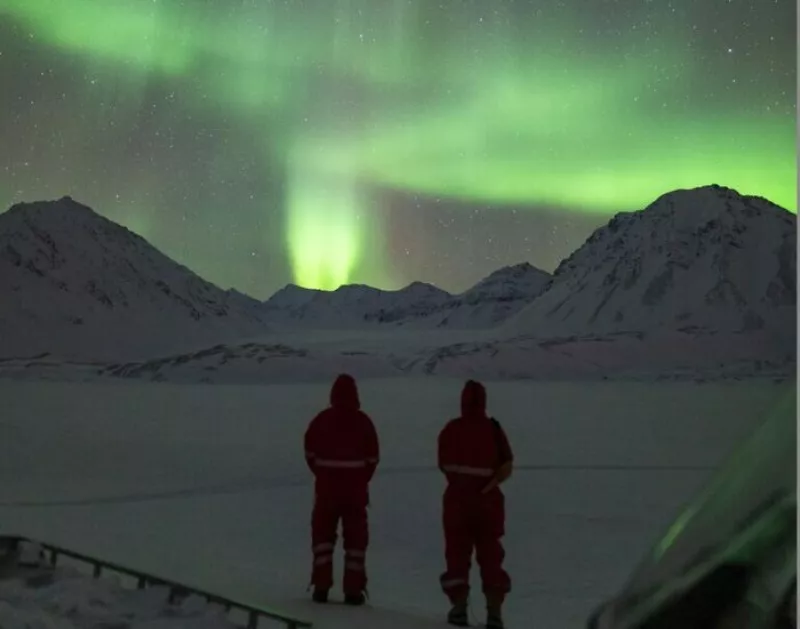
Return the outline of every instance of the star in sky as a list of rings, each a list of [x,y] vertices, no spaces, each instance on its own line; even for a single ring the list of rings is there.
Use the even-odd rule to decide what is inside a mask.
[[[460,291],[501,265],[526,261],[551,270],[614,212],[639,210],[668,190],[716,183],[766,197],[796,212],[796,4],[787,0],[563,0],[556,2],[512,0],[294,0],[279,1],[87,0],[0,0],[0,133],[9,149],[0,158],[0,204],[70,195],[127,226],[208,279],[263,298],[290,281],[326,289],[356,281],[393,289],[417,279]]]

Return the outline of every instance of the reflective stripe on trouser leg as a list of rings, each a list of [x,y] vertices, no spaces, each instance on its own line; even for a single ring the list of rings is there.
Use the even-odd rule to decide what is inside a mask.
[[[482,584],[484,593],[498,604],[502,603],[505,596],[511,589],[511,579],[503,567],[505,553],[501,540],[505,532],[505,517],[504,500],[498,495],[493,499],[487,502],[483,508],[476,533],[475,548],[476,559],[480,569]]]
[[[345,549],[344,570],[344,579],[343,586],[346,593],[356,594],[365,591],[367,582],[365,560],[366,553],[362,550]]]
[[[326,590],[331,588],[333,584],[333,557],[336,541],[336,531],[339,517],[335,505],[329,503],[324,499],[318,498],[315,503],[312,516],[312,551],[313,555],[312,568],[312,585],[316,588]]]
[[[441,585],[444,590],[448,590],[462,586],[467,585],[467,581],[462,578],[447,578],[445,572],[440,578]]]
[[[363,563],[355,561],[349,560],[345,560],[345,570],[349,571],[360,572],[362,573],[365,572],[365,567]]]
[[[333,562],[333,554],[332,553],[328,554],[320,555],[315,556],[314,561],[314,567],[323,566],[329,564]]]
[[[466,601],[469,595],[470,588],[469,583],[467,578],[457,577],[453,577],[450,572],[444,572],[440,577],[440,584],[443,591],[451,602],[453,604],[461,603]]]
[[[345,559],[343,589],[346,594],[358,594],[364,591],[367,585],[367,576],[365,563],[366,559],[366,551],[369,539],[368,518],[366,505],[353,506],[345,511],[342,518],[342,527],[344,543]]]
[[[333,584],[333,553],[329,551],[322,554],[315,554],[312,564],[312,585],[320,589],[330,589]]]
[[[494,537],[486,539],[479,539],[476,545],[476,559],[480,569],[483,593],[494,594],[501,603],[505,596],[511,589],[510,577],[503,567],[503,562],[505,554],[500,538]]]
[[[456,497],[446,494],[443,503],[443,529],[445,541],[445,551],[446,571],[440,576],[440,584],[444,592],[453,604],[464,602],[467,598],[470,590],[469,579],[474,540],[469,507],[464,504]]]

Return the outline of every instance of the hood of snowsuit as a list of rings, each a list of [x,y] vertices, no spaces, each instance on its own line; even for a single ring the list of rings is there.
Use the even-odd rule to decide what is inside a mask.
[[[470,380],[466,382],[462,391],[461,398],[461,413],[463,417],[484,417],[486,413],[486,391],[483,385],[476,381]]]
[[[347,374],[342,374],[337,377],[332,386],[330,394],[330,403],[333,408],[342,408],[350,410],[356,410],[360,409],[360,401],[357,387],[355,379],[351,376]]]

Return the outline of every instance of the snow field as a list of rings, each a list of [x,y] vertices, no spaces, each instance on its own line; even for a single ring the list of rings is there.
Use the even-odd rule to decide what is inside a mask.
[[[0,383],[4,411],[0,418],[0,531],[36,537],[170,578],[196,583],[213,591],[292,611],[314,620],[317,627],[436,627],[447,604],[437,585],[443,566],[440,503],[443,480],[435,468],[435,439],[444,422],[456,413],[461,381],[429,378],[360,381],[363,407],[373,416],[381,439],[382,462],[372,486],[371,545],[368,557],[372,611],[313,607],[304,600],[310,572],[310,533],[311,481],[302,459],[302,435],[309,419],[327,401],[327,385],[213,386],[123,383],[119,384]],[[506,428],[516,455],[517,469],[507,486],[507,566],[515,585],[505,609],[509,627],[582,628],[590,610],[622,584],[646,549],[737,442],[762,420],[782,395],[793,394],[790,386],[766,384],[617,383],[488,383],[490,410]],[[477,570],[473,571],[475,621],[484,619]]]

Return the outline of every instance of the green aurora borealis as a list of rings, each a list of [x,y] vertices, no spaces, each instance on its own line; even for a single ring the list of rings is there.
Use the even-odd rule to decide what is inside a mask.
[[[72,103],[51,118],[18,106],[4,116],[3,135],[32,143],[27,157],[7,158],[0,176],[2,202],[60,196],[67,185],[75,196],[140,233],[211,280],[262,296],[288,281],[330,289],[354,279],[392,288],[417,278],[460,289],[497,265],[526,259],[546,267],[616,211],[640,209],[668,190],[717,183],[762,196],[796,212],[795,3],[713,0],[628,0],[584,2],[381,0],[247,1],[195,0],[0,0],[2,85],[17,83],[51,101],[62,87]],[[507,259],[460,259],[445,240],[469,229],[492,233],[492,216],[513,207],[521,222],[497,227],[492,236],[501,241],[509,230],[540,229],[531,214],[545,213],[584,225],[547,252],[542,236],[528,252],[511,245]],[[429,276],[417,277],[396,258],[397,242],[383,205],[385,191],[415,200],[414,215],[438,212],[434,198],[471,216],[470,226],[460,225],[458,216],[415,244]],[[33,83],[24,70],[35,55],[37,68],[57,64],[68,87]],[[200,230],[184,223],[213,220],[216,227],[242,236],[192,236]],[[137,141],[144,109],[157,144]],[[120,159],[87,156],[87,144]],[[135,153],[135,176],[108,177],[111,168],[130,173]],[[198,136],[215,138],[199,156]],[[50,155],[54,134],[60,138],[59,159]],[[165,204],[182,218],[163,218]],[[44,169],[32,176],[22,160]],[[261,232],[259,246],[250,244],[253,230]],[[242,193],[259,180],[259,194]],[[404,239],[422,228],[406,226]],[[484,218],[476,229],[475,207]],[[291,278],[277,258],[287,259]]]

